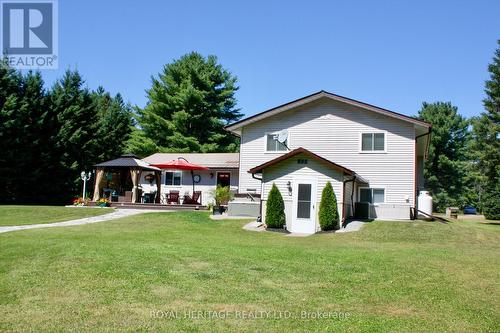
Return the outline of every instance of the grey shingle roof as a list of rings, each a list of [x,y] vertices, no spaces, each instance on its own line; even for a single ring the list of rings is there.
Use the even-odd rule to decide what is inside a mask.
[[[137,158],[136,156],[132,155],[124,155],[119,158],[112,160],[106,161],[95,165],[96,167],[123,168],[138,167],[146,170],[159,171],[161,170],[157,168],[152,166],[151,166],[146,162]]]

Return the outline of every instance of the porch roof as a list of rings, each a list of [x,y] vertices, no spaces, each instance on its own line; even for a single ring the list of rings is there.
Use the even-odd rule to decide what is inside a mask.
[[[123,155],[116,159],[111,160],[100,163],[95,165],[95,167],[100,168],[137,168],[145,170],[154,171],[161,171],[160,169],[150,165],[144,161],[139,159],[134,155]]]

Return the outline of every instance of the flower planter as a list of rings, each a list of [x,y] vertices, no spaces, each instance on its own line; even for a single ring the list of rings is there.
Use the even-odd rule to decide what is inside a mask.
[[[227,210],[227,206],[213,206],[213,215],[221,215]]]

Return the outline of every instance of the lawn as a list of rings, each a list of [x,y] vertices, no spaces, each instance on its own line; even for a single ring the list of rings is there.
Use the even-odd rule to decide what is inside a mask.
[[[500,234],[498,225],[459,221],[446,224],[431,222],[371,222],[360,232],[344,234],[320,234],[305,238],[293,238],[270,232],[260,233],[241,230],[244,221],[213,221],[203,212],[145,214],[104,223],[71,227],[31,230],[0,234],[0,331],[115,331],[258,331],[431,332],[492,332],[500,330]],[[303,313],[311,318],[300,318]]]
[[[34,224],[41,224],[66,221],[76,219],[101,215],[107,213],[114,211],[109,208],[100,208],[74,207],[40,206],[2,206],[0,208],[0,226],[10,226]]]

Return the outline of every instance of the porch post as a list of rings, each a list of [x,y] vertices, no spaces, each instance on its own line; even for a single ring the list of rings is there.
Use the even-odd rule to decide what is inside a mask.
[[[132,192],[132,203],[136,203],[137,201],[138,187],[140,171],[139,169],[132,168],[130,171],[133,185]]]
[[[161,203],[161,171],[155,171],[155,179],[157,187],[157,194],[155,199],[155,203]]]
[[[100,184],[104,175],[104,169],[100,168],[97,168],[95,183],[93,196],[93,200],[94,202],[99,200],[100,194]]]

